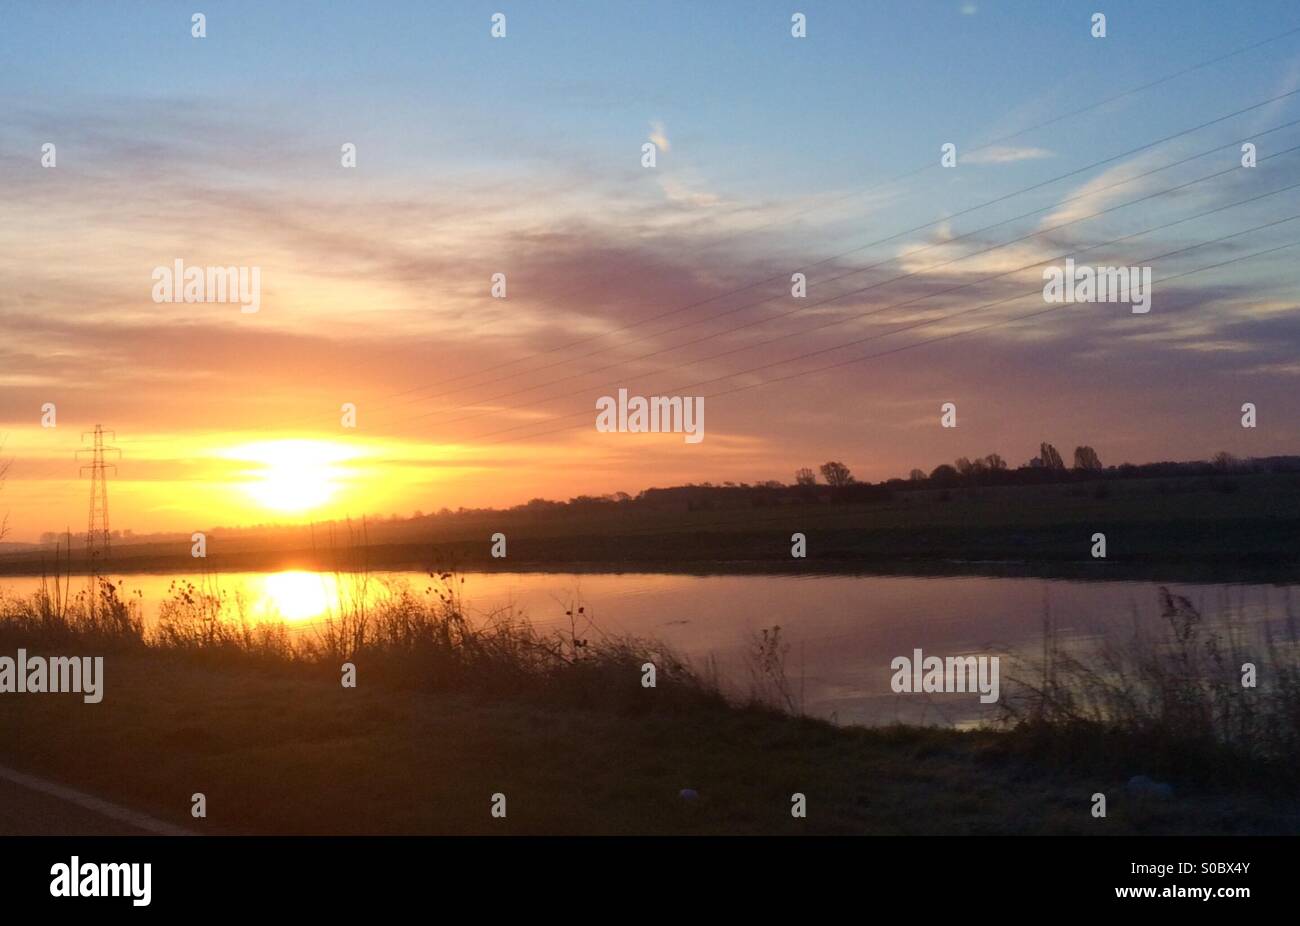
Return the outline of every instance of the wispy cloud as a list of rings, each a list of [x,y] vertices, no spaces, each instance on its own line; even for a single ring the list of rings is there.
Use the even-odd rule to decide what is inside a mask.
[[[651,130],[648,137],[650,141],[654,143],[659,150],[663,152],[667,152],[671,150],[671,146],[665,126],[661,121],[653,121],[651,124]]]
[[[969,153],[961,159],[964,164],[1007,164],[1023,161],[1050,158],[1055,156],[1053,151],[1039,147],[992,146]]]

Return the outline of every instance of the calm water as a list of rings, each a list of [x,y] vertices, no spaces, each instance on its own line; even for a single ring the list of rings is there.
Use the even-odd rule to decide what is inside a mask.
[[[699,667],[713,660],[724,684],[736,692],[748,689],[751,636],[778,623],[789,646],[787,671],[810,713],[848,723],[916,722],[965,723],[987,715],[975,695],[927,696],[894,694],[890,688],[890,660],[919,648],[927,655],[1033,652],[1041,646],[1044,616],[1049,612],[1054,626],[1073,637],[1127,633],[1135,620],[1155,628],[1161,619],[1155,583],[973,577],[787,576],[692,576],[648,574],[465,574],[462,587],[472,617],[510,606],[542,630],[568,631],[570,601],[584,607],[591,624],[580,624],[578,634],[593,639],[603,632],[657,638]],[[253,618],[289,621],[296,631],[309,633],[341,595],[356,594],[345,577],[338,588],[334,575],[298,572],[227,573],[217,579],[222,590],[242,595]],[[1258,628],[1268,621],[1280,622],[1300,604],[1300,587],[1260,585],[1172,585],[1171,591],[1187,596],[1208,618],[1230,609]],[[123,591],[141,594],[146,620],[154,620],[171,583],[188,577],[169,575],[130,575],[123,580]],[[434,583],[423,572],[372,573],[367,595],[382,595],[386,587],[406,587],[420,596]],[[0,578],[0,592],[20,596],[38,588],[39,578]],[[1010,666],[1002,659],[1004,683]]]

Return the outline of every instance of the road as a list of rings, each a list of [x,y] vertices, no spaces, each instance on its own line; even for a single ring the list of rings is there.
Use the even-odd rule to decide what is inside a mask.
[[[178,827],[79,791],[0,765],[0,836],[62,835],[66,836],[137,835],[182,835],[186,832]]]

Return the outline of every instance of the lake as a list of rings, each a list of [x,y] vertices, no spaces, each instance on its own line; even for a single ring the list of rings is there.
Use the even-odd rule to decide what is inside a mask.
[[[1003,679],[1012,671],[1005,654],[1032,654],[1042,646],[1045,615],[1065,637],[1082,641],[1127,633],[1136,621],[1154,630],[1161,622],[1157,585],[1149,582],[1048,580],[1035,578],[640,574],[465,573],[462,587],[470,618],[481,619],[495,609],[510,607],[544,631],[569,632],[569,606],[585,608],[577,635],[595,640],[601,632],[659,639],[697,667],[715,664],[720,680],[731,693],[747,692],[752,639],[761,629],[779,625],[788,648],[785,668],[808,713],[846,724],[933,723],[967,725],[993,715],[975,694],[928,695],[896,694],[891,689],[891,660],[920,648],[926,656],[1001,654]],[[288,571],[264,573],[223,573],[215,578],[223,591],[242,595],[252,618],[285,621],[297,632],[310,633],[341,595],[354,594],[351,581],[328,573]],[[1214,585],[1169,584],[1170,591],[1186,596],[1208,619],[1231,612],[1256,632],[1270,625],[1280,633],[1288,611],[1295,615],[1298,586],[1254,584]],[[147,623],[154,620],[171,583],[198,578],[166,574],[133,574],[122,580],[123,597],[139,594]],[[371,573],[367,596],[383,595],[385,587],[406,587],[419,595],[436,583],[421,572],[378,572]],[[40,587],[39,577],[0,578],[0,593],[26,596]]]

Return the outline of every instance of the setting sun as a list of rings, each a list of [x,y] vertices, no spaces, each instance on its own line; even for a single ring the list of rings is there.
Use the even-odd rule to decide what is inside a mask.
[[[280,512],[305,512],[319,507],[330,501],[342,487],[346,475],[338,464],[361,455],[359,451],[330,442],[307,440],[277,440],[246,445],[221,453],[226,458],[252,462],[256,467],[244,472],[248,480],[241,488],[262,507]]]

